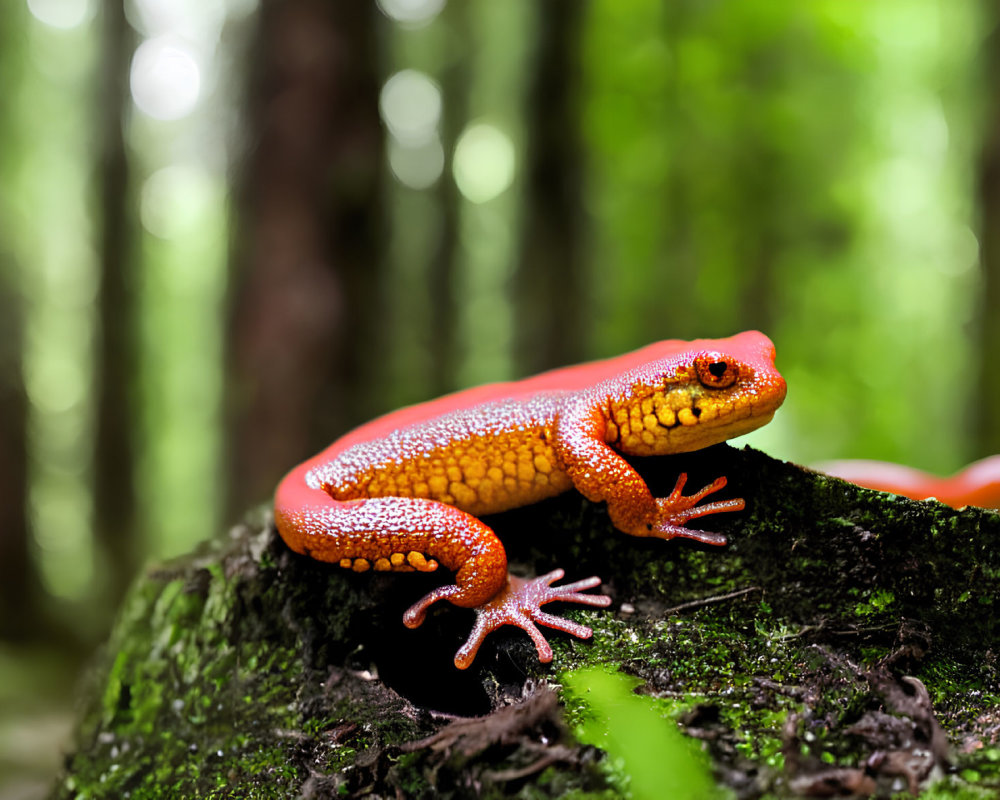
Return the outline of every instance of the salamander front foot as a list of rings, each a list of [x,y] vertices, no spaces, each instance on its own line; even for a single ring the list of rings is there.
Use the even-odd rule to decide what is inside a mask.
[[[469,638],[455,655],[456,668],[465,669],[470,666],[487,635],[503,625],[516,625],[528,633],[535,645],[540,662],[546,663],[552,660],[552,649],[535,623],[566,632],[584,640],[592,635],[592,630],[588,627],[542,611],[541,606],[550,602],[563,601],[598,607],[607,607],[611,601],[610,596],[594,594],[581,594],[585,590],[600,586],[601,580],[595,576],[562,586],[550,585],[564,576],[563,569],[557,569],[547,574],[533,579],[522,579],[509,575],[506,587],[490,601],[476,609],[477,619]]]
[[[703,498],[724,488],[727,483],[726,477],[720,477],[694,494],[685,496],[682,492],[687,479],[687,473],[681,473],[669,497],[656,499],[657,509],[657,518],[647,526],[647,532],[640,534],[665,539],[679,537],[693,539],[706,544],[719,545],[727,544],[724,535],[712,532],[696,530],[683,527],[683,523],[695,518],[722,512],[739,511],[746,506],[742,498],[736,498],[697,505]]]

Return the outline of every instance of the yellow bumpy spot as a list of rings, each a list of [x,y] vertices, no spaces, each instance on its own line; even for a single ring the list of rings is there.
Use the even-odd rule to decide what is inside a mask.
[[[661,405],[656,411],[657,418],[661,425],[668,428],[674,426],[676,422],[676,416],[673,410],[665,405]]]
[[[552,465],[544,455],[536,455],[533,460],[534,467],[538,472],[546,475],[552,471]]]
[[[484,480],[479,483],[475,490],[481,502],[487,505],[491,504],[494,498],[496,489],[495,483],[489,480]]]
[[[353,563],[352,559],[348,558],[342,558],[339,562],[339,566],[346,568],[351,568]]]
[[[390,560],[384,557],[381,557],[375,560],[374,569],[377,571],[390,571],[392,566]]]
[[[714,419],[720,415],[720,406],[715,403],[709,403],[700,407],[700,411],[699,422],[703,423]]]
[[[365,572],[370,568],[370,564],[368,560],[363,558],[359,558],[354,560],[352,567],[353,571],[358,572]]]
[[[411,551],[407,556],[407,561],[412,567],[418,571],[433,571],[437,569],[438,564],[434,559],[427,560],[424,555],[416,551]]]
[[[449,492],[454,498],[456,504],[460,507],[467,507],[473,504],[476,499],[476,492],[464,483],[454,482],[449,485]]]
[[[692,426],[698,424],[698,420],[691,408],[682,408],[677,413],[677,418],[680,423],[685,426]]]
[[[397,552],[398,553],[393,553],[390,557],[390,563],[394,566],[400,566],[404,564],[406,560],[405,554]]]

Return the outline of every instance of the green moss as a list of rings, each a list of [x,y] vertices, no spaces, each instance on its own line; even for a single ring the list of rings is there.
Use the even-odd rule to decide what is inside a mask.
[[[996,796],[996,787],[982,788],[962,782],[954,778],[949,778],[932,785],[921,793],[922,800],[993,800]]]
[[[294,730],[299,721],[293,703],[303,664],[297,654],[282,645],[240,637],[231,624],[238,584],[223,579],[221,568],[146,579],[130,595],[110,648],[115,652],[100,701],[83,721],[81,741],[90,742],[88,749],[74,755],[72,779],[63,786],[63,795],[165,797],[205,795],[208,786],[226,786],[233,776],[264,777],[273,788],[256,796],[281,796],[281,788],[298,779],[298,770],[289,763],[287,749],[274,735],[279,729]],[[251,698],[253,725],[241,725],[235,710]]]
[[[885,611],[895,600],[894,594],[890,591],[886,590],[879,590],[866,594],[865,600],[855,605],[854,610],[854,614],[859,617],[870,617]]]

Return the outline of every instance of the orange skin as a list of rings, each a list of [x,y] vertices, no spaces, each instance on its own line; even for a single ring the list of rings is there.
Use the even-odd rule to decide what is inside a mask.
[[[822,471],[864,487],[901,495],[917,500],[934,498],[945,504],[958,508],[970,505],[1000,510],[1000,454],[973,463],[951,477],[941,477],[909,467],[891,463],[867,460],[847,460],[828,462],[819,467]]]
[[[274,516],[281,536],[293,551],[357,571],[434,571],[441,565],[456,573],[455,583],[437,588],[405,612],[404,623],[412,628],[422,624],[429,606],[440,599],[478,610],[474,630],[455,658],[456,667],[468,668],[485,636],[500,625],[515,624],[529,633],[543,662],[551,661],[552,651],[534,622],[587,638],[591,629],[541,611],[541,605],[558,600],[597,606],[609,605],[608,596],[581,593],[600,584],[596,577],[559,587],[550,586],[564,574],[559,570],[528,582],[508,575],[504,545],[478,517],[529,504],[574,488],[594,502],[606,502],[612,523],[622,532],[639,537],[685,537],[712,544],[726,543],[720,535],[682,527],[691,518],[745,507],[742,498],[697,505],[704,497],[726,486],[724,476],[689,497],[681,493],[687,475],[682,474],[669,498],[656,498],[620,453],[642,456],[693,451],[748,432],[768,422],[785,397],[786,384],[775,368],[773,343],[759,332],[745,332],[723,340],[663,341],[619,357],[552,371],[522,381],[477,387],[391,413],[356,429],[290,472],[277,487]]]

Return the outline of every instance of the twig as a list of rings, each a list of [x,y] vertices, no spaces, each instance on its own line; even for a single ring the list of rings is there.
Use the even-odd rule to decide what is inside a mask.
[[[725,601],[747,594],[754,591],[761,591],[760,587],[752,586],[747,588],[739,590],[726,594],[706,597],[684,603],[668,609],[664,613],[666,616],[680,611]]]

